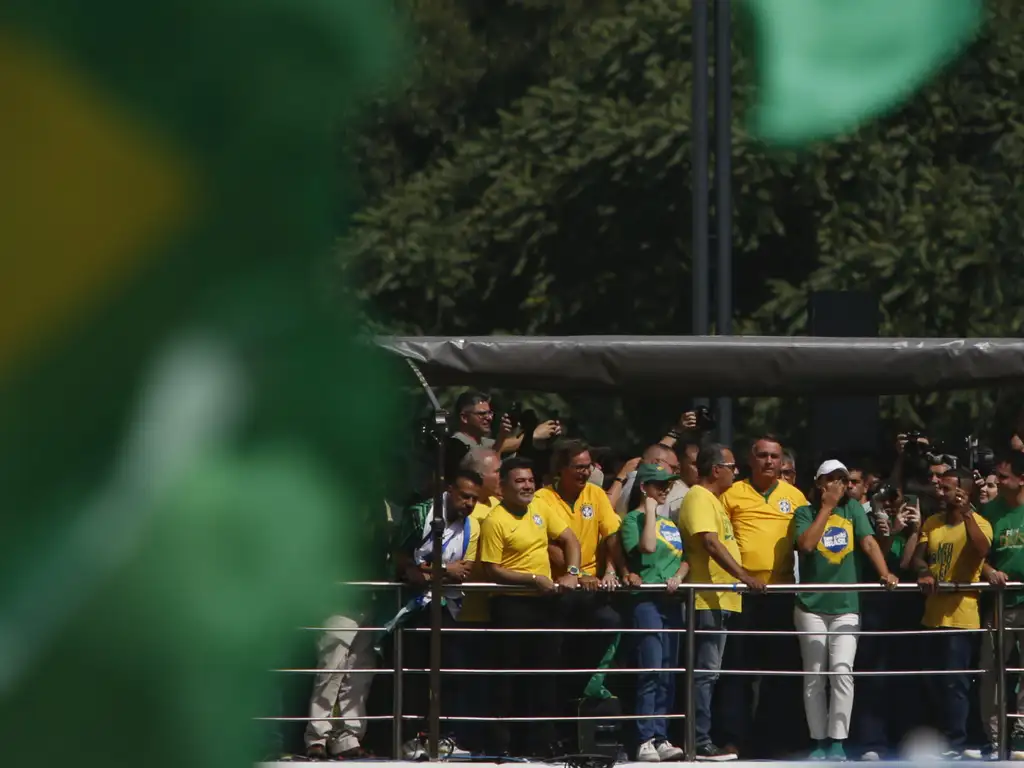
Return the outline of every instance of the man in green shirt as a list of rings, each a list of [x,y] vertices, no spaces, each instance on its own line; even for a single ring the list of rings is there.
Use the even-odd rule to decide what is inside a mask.
[[[982,514],[993,528],[993,538],[987,561],[983,566],[982,577],[995,585],[1004,585],[1008,582],[1024,580],[1024,453],[1014,452],[998,464],[996,470],[999,487],[999,497],[982,507]],[[995,635],[987,634],[982,642],[981,667],[989,671],[982,677],[981,694],[981,713],[991,749],[995,751],[998,728],[995,663]],[[1008,628],[1024,628],[1024,591],[1010,591],[995,597],[1004,599],[1004,626]],[[1011,739],[1011,759],[1017,760],[1024,759],[1024,720],[1014,718]],[[1019,642],[1019,633],[1012,632],[1005,635],[1004,655],[1008,660]],[[1024,684],[1018,687],[1016,713],[1024,713]],[[974,750],[966,750],[965,757],[986,757],[985,750],[974,755]],[[994,625],[990,607],[985,624],[988,628]]]

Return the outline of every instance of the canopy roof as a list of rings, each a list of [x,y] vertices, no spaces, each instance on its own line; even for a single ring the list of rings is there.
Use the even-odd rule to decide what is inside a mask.
[[[1024,383],[1024,339],[900,339],[896,338],[625,336],[530,337],[494,336],[486,337],[383,337],[376,340],[382,348],[416,363],[431,384],[568,392],[618,392],[688,395],[877,395],[960,388],[975,388]]]

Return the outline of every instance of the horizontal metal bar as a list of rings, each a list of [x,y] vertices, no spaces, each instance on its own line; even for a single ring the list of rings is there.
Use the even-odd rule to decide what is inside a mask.
[[[392,713],[385,715],[343,716],[316,717],[300,716],[278,716],[256,717],[251,719],[258,721],[289,722],[301,722],[318,721],[333,722],[356,721],[374,721],[385,720],[392,721],[396,718]],[[424,719],[423,717],[415,715],[402,715],[402,720],[413,720]]]
[[[324,717],[292,716],[258,717],[252,719],[259,721],[294,722],[324,721],[329,722],[388,720],[394,720],[394,715],[368,715],[345,717],[340,716]],[[685,714],[645,715],[619,715],[557,716],[545,717],[544,721],[593,721],[663,719],[685,719]],[[497,721],[530,722],[537,721],[536,717],[461,716],[446,716],[442,715],[439,720],[453,722],[492,722]],[[404,714],[402,720],[424,720],[427,716]]]
[[[915,583],[908,582],[897,584],[894,589],[876,582],[848,584],[767,584],[767,591],[771,593],[877,592],[921,592],[920,587]],[[956,583],[941,582],[937,587],[939,592],[961,592],[1018,591],[1024,587],[1024,582],[1010,582],[1003,586],[996,586],[986,582]],[[485,592],[538,594],[533,586],[472,582],[450,585],[465,592]],[[677,593],[689,590],[709,592],[727,592],[746,593],[751,591],[746,585],[738,584],[687,583],[678,586]],[[410,589],[409,584],[392,582],[337,582],[337,586],[377,589]],[[667,593],[668,589],[666,584],[645,584],[638,586],[622,586],[612,591],[624,594],[640,592]],[[610,590],[597,590],[602,593]]]
[[[599,672],[619,673],[664,672],[687,672],[676,668],[650,667],[639,668],[631,667],[627,669],[595,669],[583,670],[579,669],[561,670],[484,670],[442,669],[440,673],[454,675],[593,675]],[[378,672],[385,675],[394,675],[394,669],[366,670],[324,670],[302,669],[282,669],[269,671],[306,675],[331,674],[342,675],[350,672],[361,673],[369,673]],[[412,673],[416,675],[426,675],[430,670],[414,668],[402,669],[402,673]]]
[[[440,673],[451,675],[560,675],[605,673],[614,674],[671,672],[684,673],[686,668],[671,667],[673,668],[615,668],[603,669],[595,668],[577,669],[508,669],[442,668]],[[695,669],[695,674],[776,676],[835,675],[874,676],[890,675],[895,676],[906,676],[931,674],[940,675],[969,674],[981,674],[987,671],[982,669],[960,670],[853,671],[847,672],[822,671],[818,672],[806,672],[798,670],[717,670]],[[342,670],[300,669],[276,669],[272,672],[309,674],[322,673],[379,672],[385,674],[395,674],[393,669],[370,670],[364,669]],[[427,674],[432,670],[423,668],[403,668],[402,673]]]
[[[714,635],[787,636],[815,635],[834,636],[854,635],[859,636],[886,636],[985,633],[991,633],[995,630],[988,628],[972,629],[958,628],[938,628],[917,630],[839,631],[754,630],[695,630],[696,634]],[[501,633],[508,634],[531,633],[581,633],[592,634],[596,633],[617,634],[685,634],[687,629],[648,629],[626,628],[622,629],[606,628],[585,629],[575,628],[483,628],[443,627],[441,633]],[[428,633],[432,630],[428,627],[416,627],[402,630],[407,632]]]
[[[807,635],[840,636],[848,635],[859,636],[876,636],[880,637],[948,634],[993,633],[991,628],[937,628],[914,630],[888,630],[866,631],[862,630],[840,631],[754,630],[695,630],[696,634],[712,635],[759,636],[803,636]],[[571,634],[592,634],[596,633],[613,634],[685,634],[687,629],[596,628],[592,629],[578,628],[515,628],[483,627],[442,627],[441,632],[461,634],[484,633],[518,634],[522,633]],[[300,627],[299,630],[320,631],[387,631],[385,627],[360,627],[356,630],[332,628]],[[411,627],[401,629],[405,632],[422,633],[426,634],[432,632],[430,627]],[[1023,627],[1013,631],[1024,631]]]

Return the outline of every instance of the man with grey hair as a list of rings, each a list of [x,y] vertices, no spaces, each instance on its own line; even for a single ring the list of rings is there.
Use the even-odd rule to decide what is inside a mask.
[[[780,469],[780,474],[783,480],[790,484],[795,486],[796,482],[796,475],[795,456],[790,450],[782,454]]]
[[[719,497],[733,485],[737,467],[732,451],[721,444],[710,444],[700,450],[696,462],[698,481],[683,499],[679,514],[679,529],[683,535],[690,568],[687,581],[705,584],[724,584],[724,591],[697,592],[695,599],[696,616],[687,618],[695,623],[696,629],[722,633],[731,618],[742,612],[742,600],[734,585],[741,582],[754,592],[765,591],[765,583],[745,569],[730,519]],[[736,759],[736,755],[719,748],[711,741],[711,704],[726,642],[725,634],[697,634],[696,666],[704,671],[694,675],[695,720],[697,759],[701,761],[724,761]]]
[[[481,446],[477,446],[470,449],[460,462],[460,469],[469,470],[475,472],[481,476],[483,480],[479,497],[476,506],[471,514],[472,518],[482,521],[500,501],[500,471],[501,459],[499,455],[494,449]]]

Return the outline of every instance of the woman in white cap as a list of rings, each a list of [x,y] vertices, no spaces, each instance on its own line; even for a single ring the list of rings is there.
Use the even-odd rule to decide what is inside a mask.
[[[848,735],[853,702],[853,667],[860,624],[858,592],[798,593],[794,615],[796,629],[804,634],[799,635],[804,672],[804,702],[809,731],[815,745],[810,755],[811,759],[840,761],[846,759],[844,743]],[[854,584],[860,580],[855,550],[858,546],[870,561],[887,587],[894,588],[899,579],[890,573],[862,504],[847,497],[849,471],[840,461],[827,460],[816,471],[811,505],[799,508],[794,513],[796,547],[799,552],[801,583]],[[831,689],[830,698],[826,694],[826,681]]]

